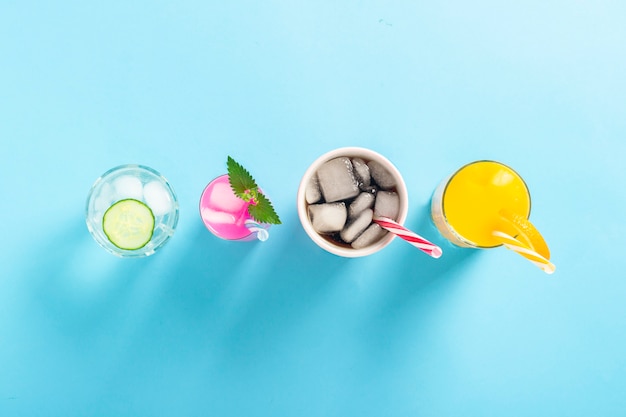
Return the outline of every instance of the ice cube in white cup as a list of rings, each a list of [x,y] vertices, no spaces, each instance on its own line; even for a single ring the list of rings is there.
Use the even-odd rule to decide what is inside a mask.
[[[364,210],[372,208],[375,202],[376,198],[374,194],[366,192],[361,192],[356,198],[349,206],[348,213],[349,218],[354,218],[361,214]]]
[[[393,219],[403,225],[408,212],[408,194],[406,185],[399,171],[387,158],[372,150],[359,147],[346,147],[336,149],[320,156],[306,170],[301,180],[297,195],[297,208],[300,221],[304,230],[314,243],[323,249],[333,254],[344,257],[360,257],[370,255],[386,247],[396,236],[386,231],[374,223],[370,223],[365,230],[348,233],[350,239],[355,238],[352,243],[335,240],[334,236],[339,233],[318,233],[313,226],[306,197],[306,191],[315,175],[319,175],[319,169],[328,162],[337,159],[345,163],[343,158],[350,160],[353,167],[353,175],[356,180],[356,192],[351,192],[347,202],[354,202],[361,192],[361,188],[366,188],[368,193],[376,193],[377,189],[373,188],[375,180],[372,175],[372,186],[365,187],[361,184],[360,175],[354,167],[354,160],[360,160],[368,164],[373,161],[379,164],[376,169],[382,167],[389,180],[395,184],[390,191],[396,192],[399,202],[397,216]],[[356,220],[347,218],[347,228]],[[323,197],[317,204],[326,202]],[[372,206],[368,207],[373,210]]]
[[[319,182],[316,172],[308,183],[305,192],[305,196],[307,203],[312,204],[316,203],[320,201],[322,197],[320,189]]]
[[[360,191],[358,181],[355,175],[351,160],[346,157],[338,157],[325,162],[321,165],[317,171],[317,179],[322,196],[327,203],[335,202],[352,198],[358,195]]]
[[[352,164],[354,168],[355,173],[359,181],[359,186],[362,188],[366,188],[370,186],[371,178],[370,169],[363,159],[359,158],[352,158]]]
[[[372,222],[373,215],[373,211],[370,209],[365,209],[344,226],[340,233],[340,236],[343,241],[347,243],[351,243],[363,233],[369,226]]]
[[[371,161],[367,163],[371,176],[371,177],[379,186],[382,190],[388,190],[392,189],[396,186],[397,180],[393,174],[386,167],[378,161]]]
[[[329,233],[338,232],[344,228],[347,218],[347,211],[345,203],[341,202],[335,203],[328,203],[309,205],[308,210],[309,216],[313,227],[317,233]]]
[[[352,247],[357,250],[365,248],[379,240],[384,236],[387,231],[377,224],[373,223],[362,233],[358,237],[353,243],[352,241]]]
[[[396,218],[399,212],[400,208],[400,199],[398,193],[390,191],[379,191],[376,195],[376,199],[374,205],[374,215],[377,217],[384,217],[392,219]]]

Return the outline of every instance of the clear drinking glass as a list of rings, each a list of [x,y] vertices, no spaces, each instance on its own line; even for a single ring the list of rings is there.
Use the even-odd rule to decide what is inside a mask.
[[[122,257],[142,257],[151,255],[165,244],[175,232],[179,216],[179,205],[175,192],[165,177],[152,168],[135,164],[129,164],[112,168],[97,179],[89,192],[86,208],[86,221],[88,229],[96,242],[112,254]]]
[[[440,233],[453,244],[463,247],[483,248],[491,248],[503,245],[502,241],[493,235],[493,231],[503,227],[502,211],[505,210],[526,219],[530,216],[531,202],[529,190],[521,176],[511,168],[499,162],[482,160],[464,165],[441,182],[434,193],[431,202],[431,211],[433,220]]]
[[[433,221],[440,233],[453,244],[462,247],[486,249],[502,246],[515,252],[550,274],[555,271],[555,266],[550,260],[551,256],[549,248],[543,237],[530,221],[531,200],[528,187],[520,175],[510,167],[497,161],[482,160],[466,164],[441,182],[432,196],[431,211]]]
[[[199,205],[200,215],[207,229],[220,239],[236,241],[252,241],[257,240],[264,241],[268,239],[270,224],[256,222],[249,213],[248,208],[251,204],[236,196],[230,185],[228,173],[216,178],[207,185],[201,196]]]

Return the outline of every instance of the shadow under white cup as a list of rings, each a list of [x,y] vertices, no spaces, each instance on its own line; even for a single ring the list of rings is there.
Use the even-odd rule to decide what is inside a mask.
[[[300,183],[297,195],[297,210],[300,221],[306,233],[319,247],[335,255],[352,258],[367,256],[377,252],[387,246],[396,236],[391,233],[386,233],[382,238],[370,245],[359,249],[355,249],[345,244],[336,243],[315,231],[308,214],[308,204],[305,197],[307,185],[321,166],[328,161],[339,157],[360,158],[366,161],[377,161],[396,179],[396,191],[399,197],[399,212],[396,221],[402,225],[406,219],[408,211],[408,194],[405,182],[397,168],[386,158],[380,154],[369,149],[358,147],[344,147],[327,152],[314,161],[305,172]]]

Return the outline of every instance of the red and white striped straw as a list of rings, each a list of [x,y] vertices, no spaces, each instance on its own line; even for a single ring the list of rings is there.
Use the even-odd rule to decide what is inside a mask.
[[[376,217],[372,220],[385,229],[413,245],[427,254],[434,258],[440,258],[443,252],[440,247],[432,243],[389,218],[383,217]]]

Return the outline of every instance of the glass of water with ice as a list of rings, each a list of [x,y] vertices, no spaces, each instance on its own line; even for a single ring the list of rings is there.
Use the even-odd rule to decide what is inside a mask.
[[[86,221],[88,229],[96,242],[112,254],[122,257],[142,257],[151,255],[165,244],[174,233],[179,218],[179,207],[176,195],[168,182],[160,173],[149,167],[133,164],[129,164],[116,167],[106,172],[95,181],[89,193],[86,209]]]
[[[401,224],[406,220],[408,209],[408,192],[404,181],[398,170],[387,158],[376,152],[365,148],[355,147],[345,147],[328,152],[314,161],[304,174],[298,190],[297,207],[300,220],[305,231],[316,244],[331,253],[345,257],[360,257],[372,254],[382,249],[394,239],[395,235],[381,228],[373,219],[378,218],[389,218]]]

